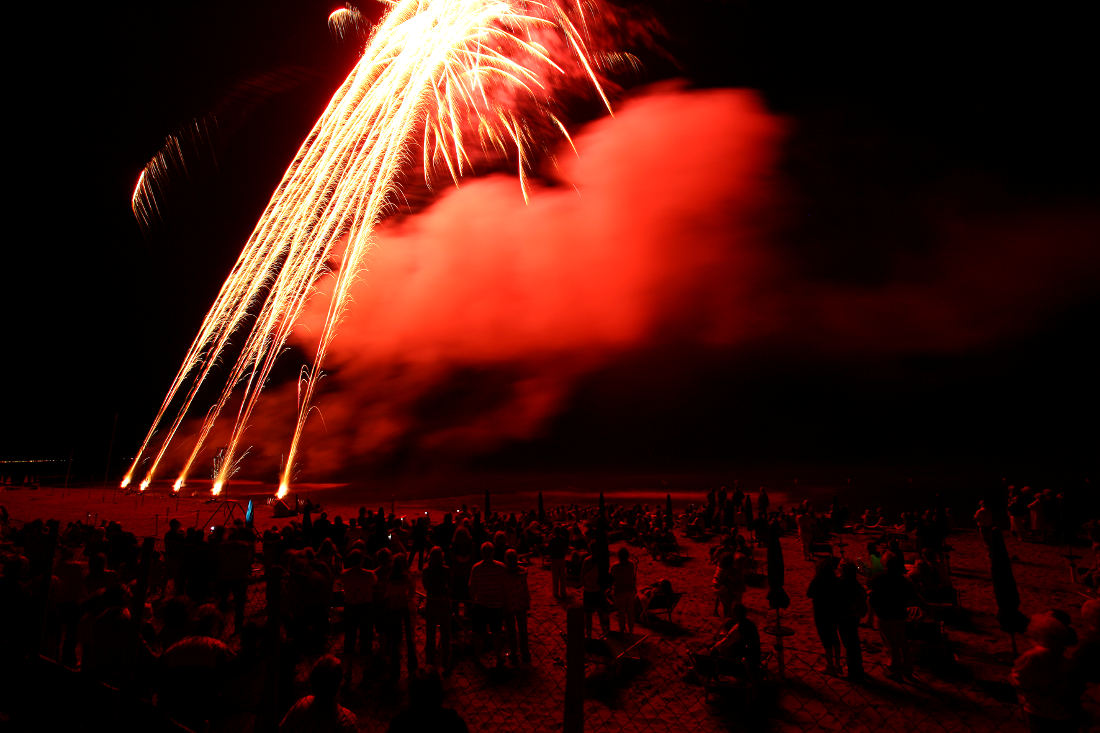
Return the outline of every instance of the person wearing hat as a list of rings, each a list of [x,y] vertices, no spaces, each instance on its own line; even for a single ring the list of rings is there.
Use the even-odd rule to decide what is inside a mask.
[[[1055,611],[1048,611],[1032,617],[1027,631],[1036,644],[1017,659],[1012,671],[1012,681],[1022,700],[1030,730],[1035,732],[1076,730],[1073,718],[1072,694],[1073,694],[1069,660],[1064,655],[1065,649],[1076,642],[1076,634]]]

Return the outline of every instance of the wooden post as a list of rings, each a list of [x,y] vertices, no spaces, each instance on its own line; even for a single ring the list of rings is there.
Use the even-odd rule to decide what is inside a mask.
[[[259,733],[275,733],[280,719],[279,688],[281,665],[279,657],[281,649],[280,634],[283,569],[275,565],[268,565],[265,574],[265,588],[267,617],[265,629],[265,645],[269,655],[264,670],[264,685],[261,695],[261,704],[257,716],[255,730]],[[350,675],[350,667],[344,672]],[[347,664],[352,664],[349,658]]]
[[[584,724],[583,693],[585,668],[584,611],[582,607],[571,607],[567,611],[566,683],[564,709],[564,733],[583,733]]]
[[[778,673],[781,680],[785,675],[785,671],[783,647],[783,640],[784,636],[781,621],[780,609],[777,606],[776,611],[776,650]]]
[[[155,544],[155,538],[146,536],[142,544],[136,581],[130,608],[132,628],[131,645],[131,668],[133,677],[129,680],[132,684],[138,682],[137,675],[143,673],[137,663],[141,640],[140,636],[143,616],[148,592],[148,586]]]
[[[118,412],[115,412],[112,425],[112,429],[109,443],[103,483],[104,490],[107,486],[110,473],[112,455],[113,451],[113,445],[115,440],[118,418]]]
[[[43,567],[43,575],[40,581],[38,605],[39,617],[42,621],[39,630],[39,643],[36,651],[42,652],[50,632],[47,610],[49,606],[51,587],[52,573],[58,541],[58,524],[50,522],[45,551],[46,555]],[[56,658],[57,654],[49,654],[49,658]]]
[[[132,602],[131,613],[134,620],[140,625],[140,620],[144,610],[148,589],[148,584],[155,544],[155,537],[145,537],[141,548],[140,561]]]

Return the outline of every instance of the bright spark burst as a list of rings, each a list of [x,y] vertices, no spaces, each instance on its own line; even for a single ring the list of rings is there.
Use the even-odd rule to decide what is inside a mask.
[[[328,26],[330,31],[337,39],[344,40],[349,38],[356,39],[364,35],[366,24],[357,8],[349,6],[332,11],[328,19]]]
[[[421,145],[426,181],[434,169],[444,169],[455,182],[472,167],[469,144],[515,154],[522,193],[527,198],[526,174],[533,137],[530,116],[520,110],[534,108],[542,118],[568,138],[563,124],[553,113],[552,76],[566,76],[566,64],[588,79],[610,111],[610,104],[598,80],[585,39],[585,5],[578,1],[566,7],[555,0],[404,0],[393,4],[372,34],[361,59],[336,92],[289,167],[202,324],[121,486],[127,487],[171,405],[183,396],[140,485],[148,486],[199,389],[227,349],[230,338],[248,317],[255,318],[222,390],[202,421],[197,440],[174,485],[182,487],[212,428],[238,386],[242,398],[228,441],[215,474],[211,493],[219,495],[233,471],[251,415],[278,356],[309,299],[319,278],[329,272],[331,261],[343,254],[311,367],[304,369],[299,385],[298,415],[280,476],[279,498],[288,492],[300,440],[310,412],[325,356],[376,226],[393,203],[399,175],[410,166],[412,146]],[[134,190],[135,214],[148,217],[156,202],[147,193],[151,175],[147,167]],[[330,27],[345,34],[358,21],[358,12],[343,8],[329,17]]]
[[[212,156],[212,134],[216,126],[216,121],[211,117],[194,119],[189,124],[166,138],[165,143],[140,173],[131,197],[131,208],[136,219],[143,230],[149,230],[155,221],[162,216],[160,201],[171,185],[172,180],[180,176],[189,177],[192,172],[189,166],[203,156]]]

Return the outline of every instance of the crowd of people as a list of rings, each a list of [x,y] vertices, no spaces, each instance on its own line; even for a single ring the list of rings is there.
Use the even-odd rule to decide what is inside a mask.
[[[713,613],[720,618],[712,641],[691,652],[692,677],[707,680],[726,673],[755,686],[763,676],[760,633],[748,613],[746,591],[766,584],[764,551],[780,535],[797,535],[804,559],[816,565],[806,589],[827,672],[861,684],[866,677],[860,629],[877,630],[888,654],[890,677],[902,683],[914,679],[913,643],[935,642],[937,610],[957,605],[947,542],[954,518],[938,500],[926,511],[901,513],[893,523],[879,507],[856,514],[836,499],[820,512],[809,503],[774,507],[765,488],[751,495],[737,487],[717,489],[676,517],[668,506],[574,506],[486,516],[465,507],[434,522],[427,514],[411,519],[364,508],[347,520],[307,510],[282,526],[258,531],[240,521],[207,532],[172,521],[164,537],[144,543],[117,523],[86,524],[36,520],[19,526],[2,513],[5,548],[0,593],[2,652],[17,656],[38,653],[153,702],[169,716],[197,729],[211,724],[248,729],[265,710],[278,710],[285,730],[353,730],[355,715],[337,703],[342,686],[390,685],[407,678],[411,706],[394,719],[391,730],[410,730],[429,719],[438,731],[466,729],[458,714],[443,706],[442,681],[463,657],[484,670],[531,666],[529,570],[535,562],[549,567],[551,595],[564,608],[577,599],[584,610],[585,636],[630,635],[647,609],[667,607],[676,595],[668,578],[640,579],[634,553],[643,552],[672,565],[679,552],[677,533],[711,543]],[[1045,614],[1033,621],[1037,645],[1019,658],[1012,678],[1035,725],[1074,721],[1073,695],[1096,680],[1098,632],[1097,601],[1089,601],[1079,641],[1065,616]],[[874,537],[856,558],[835,555],[836,535],[859,531]],[[982,503],[973,519],[983,537],[1004,520]],[[311,694],[294,701],[295,678],[308,665]],[[1012,491],[1005,506],[1013,528],[1019,530],[1012,507],[1027,493]],[[43,634],[10,634],[10,630],[41,627]]]
[[[119,524],[43,521],[3,525],[8,545],[0,587],[5,629],[43,628],[44,635],[4,634],[4,650],[19,656],[39,651],[102,682],[145,696],[171,716],[193,727],[255,718],[266,689],[292,690],[296,668],[324,654],[311,674],[312,702],[281,700],[287,730],[299,730],[323,708],[333,730],[343,730],[352,714],[334,705],[331,680],[337,667],[343,683],[391,685],[406,677],[431,699],[439,677],[450,674],[461,651],[482,667],[526,667],[532,663],[527,617],[531,602],[527,573],[532,558],[550,561],[555,597],[567,602],[578,585],[591,637],[594,615],[603,634],[611,632],[610,613],[614,611],[620,633],[632,633],[640,609],[670,589],[666,580],[641,589],[630,551],[623,547],[612,565],[608,539],[626,537],[645,543],[669,531],[669,516],[640,507],[599,509],[575,507],[485,517],[475,508],[446,514],[435,524],[426,514],[413,520],[363,508],[350,520],[307,511],[283,526],[258,531],[240,521],[205,532],[173,521],[159,543],[143,543]]]

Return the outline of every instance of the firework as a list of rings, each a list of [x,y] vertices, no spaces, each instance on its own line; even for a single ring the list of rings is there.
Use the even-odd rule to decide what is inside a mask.
[[[235,469],[248,423],[273,367],[317,283],[340,256],[325,320],[310,367],[304,368],[299,384],[298,412],[280,478],[279,497],[285,494],[291,481],[301,437],[310,413],[325,356],[376,226],[393,205],[400,174],[412,166],[414,146],[420,145],[425,178],[429,182],[433,170],[444,170],[455,183],[472,168],[472,150],[514,151],[522,191],[527,196],[526,172],[537,129],[550,126],[565,135],[565,127],[554,113],[556,79],[584,77],[611,110],[586,44],[584,6],[516,0],[407,0],[393,4],[372,34],[359,61],[332,98],[288,168],[200,328],[123,483],[128,486],[172,403],[181,403],[148,467],[140,486],[148,486],[194,398],[246,318],[255,318],[217,399],[203,419],[197,439],[174,487],[182,487],[212,428],[237,389],[241,397],[228,442],[216,468],[212,492],[218,495]],[[350,33],[361,19],[350,7],[330,15],[332,32]],[[139,181],[138,192],[148,185],[147,170]]]
[[[352,39],[357,39],[364,33],[365,22],[358,10],[351,6],[334,10],[328,18],[328,27],[333,36],[341,40]]]

